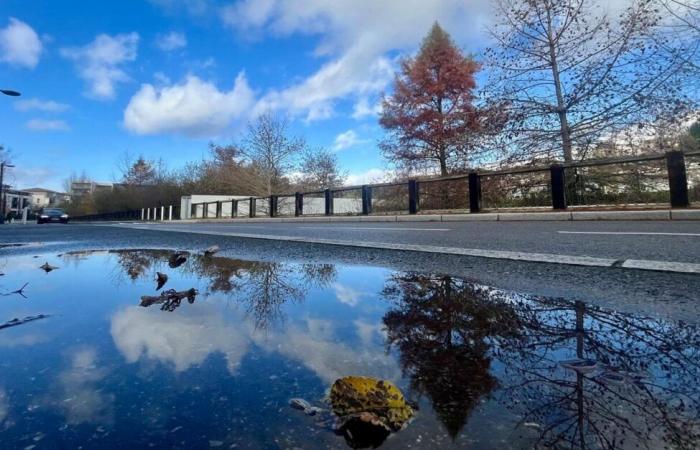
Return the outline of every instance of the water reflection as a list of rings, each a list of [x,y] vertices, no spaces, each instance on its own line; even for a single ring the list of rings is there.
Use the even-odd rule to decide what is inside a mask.
[[[208,280],[207,294],[216,293],[231,294],[235,300],[245,304],[249,315],[254,321],[257,327],[264,329],[281,317],[280,309],[285,303],[302,301],[311,288],[323,288],[333,283],[337,275],[336,266],[329,264],[309,264],[293,265],[273,262],[246,261],[222,257],[187,254],[186,260],[179,264],[177,270],[193,274],[202,279]],[[171,261],[173,253],[166,250],[119,250],[113,251],[117,256],[118,264],[126,275],[132,280],[148,277],[156,279],[157,268],[162,268]],[[175,254],[186,254],[186,252],[179,252]]]
[[[519,319],[513,308],[501,299],[490,297],[487,292],[469,283],[452,277],[415,274],[397,274],[392,276],[383,291],[383,295],[393,303],[394,307],[384,315],[383,321],[387,331],[387,343],[399,349],[402,368],[410,378],[412,388],[430,398],[433,408],[451,436],[455,437],[467,421],[470,413],[483,397],[489,395],[498,384],[496,378],[490,373],[491,359],[490,350],[492,345],[489,338],[514,338],[519,336]]]
[[[541,424],[542,430],[540,440],[546,444],[583,448],[658,448],[663,447],[696,448],[700,440],[698,415],[700,402],[696,381],[700,375],[699,367],[700,333],[697,327],[681,323],[676,324],[641,316],[635,316],[595,307],[578,302],[541,298],[533,298],[515,303],[524,330],[521,339],[508,342],[500,350],[500,357],[510,370],[505,377],[507,388],[503,396],[509,406],[524,415],[524,419]],[[594,360],[597,364],[595,370],[573,370],[562,367],[560,361],[571,357]]]
[[[16,295],[3,297],[0,307],[0,430],[11,447],[25,448],[37,429],[67,449],[87,444],[100,426],[98,447],[115,447],[119,438],[126,447],[161,447],[206,448],[210,442],[240,448],[345,448],[345,440],[288,407],[289,398],[300,397],[322,407],[324,394],[337,379],[352,376],[391,380],[418,408],[412,422],[382,443],[382,448],[643,448],[697,448],[700,441],[700,396],[696,381],[700,376],[700,333],[694,325],[617,312],[577,302],[507,292],[445,275],[395,272],[379,268],[249,261],[189,253],[179,267],[170,268],[171,250],[126,250],[44,256],[62,269],[47,275],[37,269],[36,259],[17,260],[8,266],[7,283],[32,286],[28,301]],[[170,277],[163,289],[157,290],[157,271]],[[352,445],[367,443],[353,433]],[[168,296],[179,293],[181,302],[168,301]],[[41,313],[52,318],[34,321]]]
[[[415,390],[429,397],[438,416],[453,437],[459,432],[478,400],[498,388],[497,399],[521,417],[520,424],[539,430],[535,445],[575,448],[696,448],[700,439],[700,400],[696,384],[699,374],[700,333],[697,327],[681,323],[677,324],[598,308],[577,302],[511,294],[448,277],[411,274],[398,274],[391,277],[383,292],[394,306],[384,317],[389,343],[400,351],[402,366]],[[589,367],[573,369],[561,363],[572,358],[587,361]]]

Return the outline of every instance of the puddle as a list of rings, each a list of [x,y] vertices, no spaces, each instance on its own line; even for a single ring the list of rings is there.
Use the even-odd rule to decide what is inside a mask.
[[[171,258],[172,251],[129,251],[7,257],[1,284],[0,313],[0,437],[5,448],[146,448],[341,448],[371,446],[386,448],[697,448],[700,444],[699,396],[700,329],[693,325],[621,313],[577,302],[507,292],[447,276],[398,272],[372,267],[272,263],[187,254],[184,261]],[[391,431],[377,433],[369,426],[343,430],[327,399],[335,381],[352,375],[390,381],[406,399],[400,420],[366,419],[391,425]],[[168,275],[159,291],[156,273]],[[47,273],[39,268],[43,262],[58,268]],[[21,295],[11,293],[26,284]]]

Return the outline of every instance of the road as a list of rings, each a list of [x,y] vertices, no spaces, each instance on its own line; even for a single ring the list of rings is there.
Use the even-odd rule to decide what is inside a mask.
[[[618,267],[601,267],[529,262],[425,252],[410,252],[348,246],[332,246],[298,242],[242,238],[225,234],[247,234],[335,238],[397,242],[408,239],[428,245],[461,245],[493,249],[547,252],[566,251],[570,254],[613,258],[630,257],[698,263],[700,224],[688,222],[660,223],[653,222],[605,223],[491,223],[420,223],[266,224],[152,224],[139,229],[142,225],[126,224],[121,227],[110,225],[15,225],[0,227],[0,271],[12,262],[12,256],[18,254],[42,255],[60,253],[71,250],[135,248],[179,249],[200,252],[214,243],[222,248],[218,255],[247,260],[376,266],[394,270],[449,274],[503,289],[533,294],[567,298],[636,313],[642,312],[674,319],[700,321],[696,306],[700,298],[700,274],[625,269]],[[577,235],[558,231],[594,232],[685,233],[679,236],[668,234],[642,235],[596,234]],[[32,243],[22,247],[8,247],[1,245],[16,242]]]
[[[370,243],[408,245],[449,249],[473,249],[553,255],[552,263],[564,256],[599,258],[618,260],[645,260],[696,264],[700,263],[700,222],[690,221],[623,221],[619,222],[458,222],[332,223],[158,223],[124,226],[139,226],[151,229],[198,233],[299,238],[307,240],[328,240],[366,245]]]

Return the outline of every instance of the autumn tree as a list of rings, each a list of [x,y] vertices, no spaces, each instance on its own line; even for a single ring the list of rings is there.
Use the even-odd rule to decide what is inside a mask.
[[[388,134],[380,144],[384,157],[401,169],[412,171],[438,168],[442,176],[467,165],[473,149],[469,136],[479,129],[479,113],[474,105],[475,73],[480,69],[479,64],[469,57],[463,55],[447,33],[436,22],[422,43],[419,53],[415,57],[402,60],[400,73],[395,77],[393,94],[383,100],[383,109],[379,122]]]
[[[491,30],[496,45],[486,53],[491,76],[489,97],[505,101],[509,106],[509,125],[503,134],[511,148],[529,158],[562,158],[566,161],[586,157],[586,151],[603,138],[624,130],[643,127],[663,119],[684,117],[692,102],[684,87],[690,84],[688,59],[679,50],[679,44],[672,33],[663,33],[664,14],[655,0],[634,0],[617,16],[611,17],[597,0],[498,0],[496,7],[497,22]]]

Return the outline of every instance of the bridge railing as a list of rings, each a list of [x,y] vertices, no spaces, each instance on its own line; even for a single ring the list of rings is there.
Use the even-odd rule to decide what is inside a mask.
[[[256,206],[240,211],[235,217],[321,216],[339,215],[402,214],[465,212],[475,213],[502,210],[564,210],[568,208],[613,207],[665,207],[682,208],[700,205],[700,151],[690,152],[671,151],[666,153],[537,166],[530,166],[497,170],[483,170],[446,177],[418,178],[405,181],[335,188],[322,191],[303,192],[250,199]],[[209,215],[204,217],[226,217],[221,215]]]
[[[630,208],[677,208],[700,207],[700,151],[688,152],[672,151],[667,153],[553,164],[545,166],[527,166],[497,170],[478,170],[446,177],[421,177],[405,181],[341,187],[319,191],[288,193],[264,197],[191,204],[190,217],[198,219],[216,218],[404,214],[435,213],[474,213],[504,210],[565,210],[571,208],[623,207]],[[175,208],[171,215],[161,207],[139,210],[140,220],[171,220],[180,217]],[[80,220],[121,220],[104,218],[125,213],[107,214],[81,217]],[[138,218],[132,214],[129,218]]]

